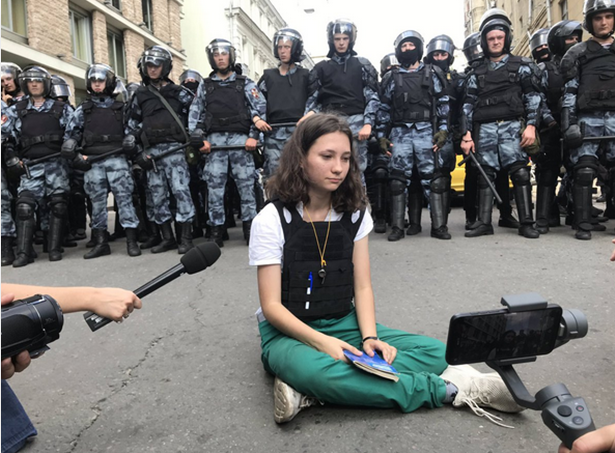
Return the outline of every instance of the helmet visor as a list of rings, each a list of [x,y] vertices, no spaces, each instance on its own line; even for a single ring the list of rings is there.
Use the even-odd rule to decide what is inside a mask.
[[[149,49],[144,52],[143,58],[143,62],[145,65],[150,64],[157,66],[162,66],[165,61],[169,59],[169,57],[167,53],[154,49]]]

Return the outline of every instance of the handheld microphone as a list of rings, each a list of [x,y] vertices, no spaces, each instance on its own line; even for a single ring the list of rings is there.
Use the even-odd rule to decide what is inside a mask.
[[[203,270],[217,261],[221,254],[221,250],[214,242],[197,245],[180,258],[180,263],[137,289],[133,292],[137,297],[141,298],[149,294],[185,273],[192,274],[199,272]],[[99,329],[113,321],[112,319],[102,317],[92,312],[88,312],[84,314],[84,319],[93,332]]]

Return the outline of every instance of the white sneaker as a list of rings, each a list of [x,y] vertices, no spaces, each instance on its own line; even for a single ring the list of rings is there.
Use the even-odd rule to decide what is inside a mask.
[[[279,424],[289,422],[303,409],[311,406],[315,404],[316,400],[315,398],[309,397],[298,392],[290,386],[277,377],[276,376],[274,384],[274,421]]]
[[[502,418],[500,418],[481,409],[481,407],[490,408],[503,412],[515,413],[523,411],[525,409],[517,404],[514,400],[500,376],[496,373],[482,373],[468,365],[463,365],[459,366],[450,366],[442,373],[441,378],[452,383],[458,388],[458,392],[452,404],[456,407],[469,406],[476,415],[487,418],[491,421],[501,426],[511,427],[498,423]]]

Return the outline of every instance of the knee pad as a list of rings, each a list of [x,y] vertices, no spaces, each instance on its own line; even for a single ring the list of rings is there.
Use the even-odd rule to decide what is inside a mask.
[[[25,198],[22,194],[18,199],[16,203],[16,215],[19,220],[27,220],[33,218],[36,206],[36,202],[34,199],[26,196]]]
[[[584,168],[590,168],[595,172],[597,172],[599,167],[598,160],[596,157],[592,156],[584,156],[580,157],[577,163],[574,167],[575,174],[576,173],[577,169]]]
[[[405,181],[402,181],[398,179],[392,179],[390,183],[390,185],[391,195],[395,196],[396,195],[400,195],[405,193],[406,185]]]
[[[524,186],[530,184],[530,172],[528,166],[522,166],[524,167],[519,167],[515,169],[511,169],[510,175],[513,182],[514,186]]]
[[[575,183],[581,186],[588,187],[592,186],[596,174],[593,168],[587,167],[583,167],[579,168],[575,167],[574,177]]]
[[[430,188],[432,192],[440,194],[445,193],[448,189],[450,185],[450,179],[445,176],[437,176],[431,180],[430,184]]]
[[[388,170],[385,168],[381,167],[374,169],[374,179],[379,182],[388,179]]]
[[[54,216],[58,217],[62,217],[66,215],[68,206],[66,197],[63,193],[62,195],[52,195],[50,202],[50,209]]]

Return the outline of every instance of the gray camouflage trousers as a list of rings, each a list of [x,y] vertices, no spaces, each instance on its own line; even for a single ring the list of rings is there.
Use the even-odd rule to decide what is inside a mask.
[[[252,154],[246,151],[244,146],[248,136],[238,133],[211,133],[208,138],[213,150],[206,156],[203,174],[202,174],[208,188],[208,206],[209,222],[211,226],[220,226],[225,224],[224,199],[225,188],[229,172],[235,181],[241,201],[241,221],[251,221],[256,215],[256,204],[254,191],[255,173],[255,167]],[[215,146],[238,145],[238,150],[215,150]]]
[[[147,170],[147,188],[151,197],[147,197],[148,208],[146,210],[149,220],[160,225],[172,220],[172,216],[170,208],[170,191],[176,200],[177,210],[175,220],[180,223],[191,222],[196,213],[189,188],[190,172],[185,157],[184,151],[180,150],[155,162],[159,171]],[[148,149],[147,153],[152,156],[158,155],[171,148],[180,145],[177,143],[156,144]]]
[[[47,204],[47,199],[53,195],[63,195],[68,196],[70,189],[68,164],[64,158],[55,158],[29,167],[32,178],[28,178],[25,174],[21,176],[20,183],[18,190],[18,199],[23,196],[31,197],[37,202],[40,221],[41,230],[48,231],[49,227],[49,212]]]
[[[1,235],[4,237],[16,237],[16,226],[12,215],[11,204],[13,197],[9,189],[4,167],[1,171]]]
[[[362,178],[365,171],[367,167],[368,161],[367,155],[368,155],[368,140],[358,141],[357,136],[359,132],[363,127],[365,125],[364,120],[364,114],[358,114],[356,115],[348,116],[346,119],[349,125],[354,137],[354,145],[356,149],[357,153],[359,168],[361,172]]]
[[[132,193],[134,189],[134,183],[129,164],[124,156],[111,156],[101,161],[93,163],[91,169],[84,174],[84,188],[92,203],[92,228],[107,230],[108,222],[107,206],[108,192],[112,192],[117,203],[120,223],[125,228],[136,228],[139,223],[132,199]]]
[[[583,124],[584,134],[585,137],[615,136],[615,111],[604,111],[606,112],[585,113],[579,114],[579,124]],[[615,140],[607,141],[586,141],[578,148],[570,150],[570,159],[572,165],[576,165],[580,157],[587,156],[591,156],[598,157],[599,147],[604,150],[606,160],[609,167],[615,166]]]
[[[263,176],[266,180],[274,173],[279,165],[280,158],[284,147],[286,143],[290,138],[296,127],[274,127],[270,133],[264,134],[264,155]]]
[[[490,167],[497,171],[501,169],[507,169],[516,163],[521,162],[527,164],[529,161],[527,154],[523,151],[520,145],[520,139],[521,123],[518,121],[497,121],[499,122],[486,123],[480,124],[478,142],[475,142],[477,159],[481,165]]]
[[[392,156],[390,162],[390,172],[404,173],[408,185],[412,177],[413,168],[416,166],[424,193],[428,199],[430,195],[430,183],[433,178],[435,167],[435,154],[432,149],[433,144],[432,139],[433,135],[431,126],[418,131],[414,126],[409,127],[405,126],[398,126],[391,129],[390,140],[393,144],[391,152]],[[442,156],[440,156],[440,165],[442,165]]]

